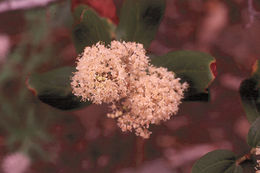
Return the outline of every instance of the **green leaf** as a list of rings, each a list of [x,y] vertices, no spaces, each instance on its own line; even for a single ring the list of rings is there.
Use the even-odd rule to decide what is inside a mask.
[[[165,0],[125,0],[125,1],[121,9],[118,27],[116,32],[118,40],[133,41],[143,44],[145,48],[148,48],[151,42],[154,38],[164,14],[165,8]]]
[[[226,170],[225,171],[224,173],[243,173],[243,168],[239,165],[234,164]]]
[[[259,146],[260,142],[260,117],[258,117],[251,125],[250,129],[248,133],[247,140],[248,145],[252,147],[256,147]]]
[[[77,53],[81,53],[84,49],[86,46],[90,46],[100,41],[105,43],[106,44],[110,43],[111,39],[110,35],[110,31],[111,27],[110,26],[106,20],[98,16],[98,14],[93,10],[87,6],[85,5],[80,5],[75,9],[74,14],[75,23],[73,29],[73,33],[72,33]]]
[[[243,173],[242,167],[238,165],[236,165],[236,157],[233,152],[232,152],[228,150],[217,150],[210,152],[205,155],[202,157],[197,161],[195,163],[192,168],[192,173]]]
[[[77,108],[88,105],[91,103],[89,102],[81,102],[79,98],[78,98],[72,94],[72,89],[70,85],[70,79],[72,75],[72,74],[75,70],[75,68],[71,67],[65,67],[57,69],[41,74],[35,74],[31,75],[27,81],[27,85],[30,90],[43,102],[54,107],[64,110],[68,110]]]
[[[259,88],[257,88],[257,80],[253,79],[255,78],[251,78],[243,81],[240,85],[240,89],[239,89],[242,105],[245,111],[246,115],[247,118],[250,123],[253,123],[259,116],[259,103],[257,103]]]
[[[253,123],[259,116],[260,118],[259,110],[260,112],[260,74],[259,61],[256,61],[256,62],[253,67],[253,71],[250,78],[249,78],[245,80],[240,84],[240,88],[239,90],[242,104],[244,109],[246,113],[247,118],[250,123]]]
[[[174,72],[181,80],[183,82],[188,82],[189,86],[189,90],[186,93],[185,100],[194,101],[199,100],[203,100],[208,101],[208,87],[215,78],[210,68],[211,63],[215,62],[215,59],[210,55],[205,53],[193,51],[176,51],[174,52],[170,52],[162,56],[154,57],[151,62],[153,64],[157,66],[161,66],[165,67],[169,70]]]

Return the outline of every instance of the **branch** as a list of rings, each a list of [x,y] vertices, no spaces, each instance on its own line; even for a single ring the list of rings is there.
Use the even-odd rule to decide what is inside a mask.
[[[139,166],[143,163],[144,159],[144,151],[145,139],[138,137],[136,139],[136,164],[137,168]]]
[[[39,7],[46,6],[50,3],[57,1],[59,0],[8,0],[0,3],[0,13],[1,13],[9,11],[19,10],[24,9],[29,9]]]
[[[248,160],[251,160],[253,155],[254,157],[255,155],[256,163],[255,167],[254,167],[256,172],[254,173],[259,173],[260,171],[260,148],[258,145],[256,148],[252,148],[250,152],[251,153],[245,154],[245,155],[241,157],[236,160],[236,165],[239,165]]]
[[[248,160],[251,160],[252,156],[256,154],[256,148],[252,148],[249,153],[246,154],[236,160],[236,164],[237,166]]]

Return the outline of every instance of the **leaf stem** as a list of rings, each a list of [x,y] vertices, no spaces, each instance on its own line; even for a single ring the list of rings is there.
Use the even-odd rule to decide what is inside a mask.
[[[141,138],[142,137],[137,137],[136,142],[136,165],[137,167],[141,165],[143,163],[144,159],[144,151],[145,139]]]
[[[252,148],[249,153],[246,154],[236,160],[236,164],[237,166],[248,160],[251,160],[252,155],[254,155],[256,150],[255,148]]]

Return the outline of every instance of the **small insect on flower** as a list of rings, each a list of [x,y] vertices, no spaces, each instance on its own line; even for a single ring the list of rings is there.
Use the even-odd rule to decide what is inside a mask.
[[[111,112],[107,114],[108,117],[117,119],[119,127],[124,131],[135,131],[136,135],[141,136],[148,139],[151,133],[148,129],[151,124],[158,124],[162,121],[166,121],[173,115],[177,113],[179,104],[184,95],[184,92],[188,87],[187,83],[180,84],[180,78],[175,78],[174,72],[170,72],[165,68],[158,68],[149,64],[149,57],[146,56],[146,52],[142,45],[134,42],[126,42],[112,41],[110,46],[106,47],[103,44],[99,43],[90,47],[86,47],[83,53],[77,58],[77,70],[72,78],[71,87],[72,85],[72,92],[77,96],[81,97],[83,101],[89,100],[96,104],[109,103],[111,106]]]

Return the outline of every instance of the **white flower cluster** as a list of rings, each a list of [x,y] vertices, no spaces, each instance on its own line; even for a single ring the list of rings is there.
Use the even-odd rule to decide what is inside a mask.
[[[109,117],[117,119],[119,127],[124,131],[130,131],[135,130],[136,135],[141,136],[148,139],[151,133],[148,129],[150,124],[158,124],[162,121],[170,119],[171,115],[176,114],[180,103],[185,91],[188,87],[187,83],[180,84],[180,78],[175,78],[174,73],[169,71],[165,68],[157,68],[149,64],[149,58],[145,54],[145,50],[142,45],[134,42],[126,42],[112,41],[110,46],[106,47],[102,44],[98,43],[90,47],[86,47],[83,53],[77,58],[77,70],[72,78],[71,86],[75,95],[81,97],[83,101],[89,100],[96,104],[108,103],[111,104],[111,112],[106,115]]]
[[[2,168],[4,173],[25,173],[28,169],[31,163],[31,161],[28,156],[23,153],[19,152],[15,152],[17,153],[12,153],[12,154],[5,157],[2,164]]]

